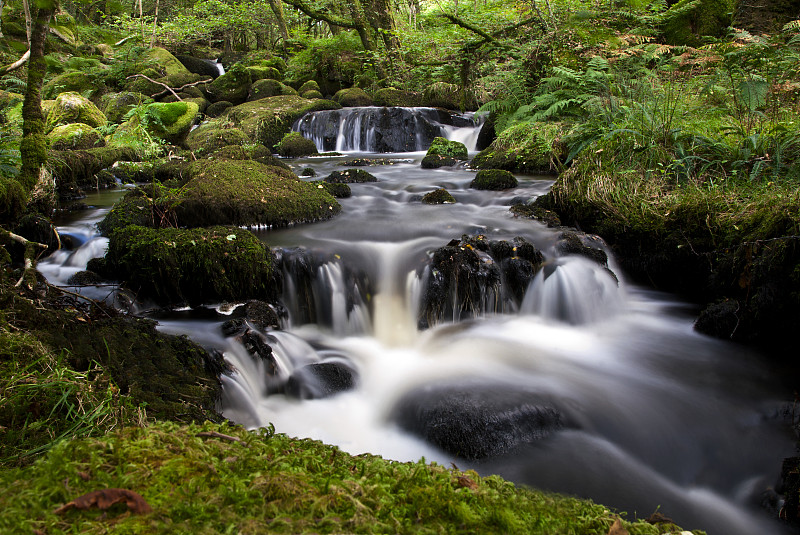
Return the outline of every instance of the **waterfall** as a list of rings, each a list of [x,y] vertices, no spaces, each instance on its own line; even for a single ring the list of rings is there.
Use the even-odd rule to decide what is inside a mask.
[[[337,110],[329,110],[308,113],[295,122],[293,130],[314,141],[319,151],[352,151],[385,153],[392,152],[411,152],[427,150],[435,137],[444,137],[463,142],[469,150],[474,150],[482,121],[471,113],[463,114],[452,114],[447,111],[431,108],[373,107],[356,107]]]

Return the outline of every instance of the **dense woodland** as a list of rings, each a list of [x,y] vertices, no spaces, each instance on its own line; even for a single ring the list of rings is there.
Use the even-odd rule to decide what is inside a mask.
[[[241,217],[261,217],[269,223],[316,220],[336,215],[336,192],[292,189],[293,204],[282,213],[237,213],[225,220],[193,220],[209,167],[230,175],[231,191],[242,191],[236,160],[258,161],[265,185],[300,182],[272,154],[291,155],[289,125],[304,112],[352,105],[429,106],[487,114],[486,143],[472,167],[558,176],[551,192],[534,203],[513,206],[514,214],[599,234],[608,242],[629,274],[650,285],[680,294],[700,307],[697,330],[766,349],[780,365],[794,366],[791,353],[775,350],[791,339],[800,318],[800,12],[790,0],[534,0],[512,3],[495,0],[356,0],[348,3],[325,0],[101,0],[0,0],[0,279],[0,461],[4,488],[19,487],[25,505],[0,495],[0,531],[71,529],[51,510],[76,496],[49,484],[50,477],[89,491],[85,476],[111,465],[135,475],[103,479],[107,486],[163,487],[162,477],[202,478],[200,463],[238,483],[236,492],[210,486],[205,504],[181,510],[173,503],[167,516],[131,523],[131,533],[166,528],[169,519],[193,532],[204,532],[193,522],[209,522],[208,533],[268,520],[248,486],[271,486],[280,521],[271,525],[277,531],[359,531],[375,525],[400,532],[421,521],[435,530],[558,532],[615,533],[616,516],[606,509],[512,488],[499,480],[415,465],[390,468],[363,457],[358,468],[383,486],[403,484],[450,490],[420,493],[412,504],[383,503],[398,489],[348,488],[327,500],[328,481],[297,475],[341,454],[304,441],[279,446],[298,455],[263,481],[218,459],[282,455],[263,451],[273,431],[249,435],[225,426],[214,409],[223,362],[186,340],[158,334],[151,322],[128,317],[48,285],[35,271],[36,260],[60,245],[50,223],[55,214],[78,207],[82,192],[110,183],[102,171],[116,162],[135,182],[146,183],[103,223],[111,242],[108,258],[95,264],[97,273],[126,273],[131,285],[164,277],[151,292],[168,306],[208,298],[236,299],[231,289],[247,285],[251,294],[269,301],[275,288],[226,263],[227,278],[196,297],[187,289],[220,254],[259,266],[261,280],[270,279],[271,259],[266,246],[241,240],[234,251],[223,226],[248,224]],[[184,273],[128,265],[133,257],[150,259],[173,253],[151,250],[162,237],[210,244],[194,261],[198,272]],[[152,448],[153,463],[171,464],[173,473],[158,477],[103,455],[118,448],[133,456]],[[197,457],[170,461],[171,436],[181,435]],[[218,423],[201,428],[159,423],[148,440],[139,427],[152,420]],[[227,74],[199,74],[190,61],[220,60]],[[68,98],[81,102],[83,116],[68,119],[58,116]],[[650,524],[624,522],[630,533],[664,533]],[[67,441],[123,428],[127,432],[90,442]],[[210,461],[201,434],[223,442]],[[312,514],[295,498],[315,493]],[[96,514],[82,527],[102,532]],[[585,522],[580,528],[559,524],[567,517]],[[476,494],[453,506],[465,489]],[[797,510],[797,488],[789,502]],[[136,219],[145,206],[149,219]]]

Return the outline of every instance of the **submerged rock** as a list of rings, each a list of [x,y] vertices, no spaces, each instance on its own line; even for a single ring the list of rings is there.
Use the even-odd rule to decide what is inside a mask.
[[[325,182],[346,184],[351,183],[358,183],[377,182],[378,180],[375,176],[362,169],[348,169],[343,171],[334,171],[324,179]]]
[[[302,399],[320,399],[329,397],[354,388],[358,380],[357,372],[346,362],[336,359],[306,365],[294,371],[290,376],[284,388],[286,396]]]
[[[534,392],[506,384],[479,383],[462,385],[429,385],[417,388],[404,395],[398,402],[392,412],[393,420],[402,428],[422,438],[449,453],[470,460],[482,459],[507,452],[519,446],[543,439],[564,427],[564,418],[559,410]]]

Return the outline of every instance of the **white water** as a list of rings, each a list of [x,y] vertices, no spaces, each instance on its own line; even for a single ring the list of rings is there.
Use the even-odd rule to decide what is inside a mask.
[[[162,321],[163,331],[188,334],[202,344],[220,347],[237,372],[224,378],[223,414],[251,428],[273,423],[279,432],[322,440],[354,453],[370,452],[399,460],[429,460],[501,475],[513,481],[580,495],[644,518],[657,510],[689,529],[703,529],[712,534],[778,533],[779,529],[750,503],[752,497],[775,483],[782,457],[792,454],[791,438],[784,434],[777,413],[785,394],[757,357],[740,347],[693,333],[691,309],[671,298],[628,285],[618,269],[619,284],[603,269],[578,257],[557,258],[553,248],[554,232],[533,221],[514,219],[507,210],[512,199],[535,197],[548,189],[550,180],[521,176],[519,188],[505,192],[480,192],[467,188],[473,174],[462,169],[420,170],[420,153],[401,155],[413,162],[367,168],[380,179],[377,183],[352,185],[353,198],[343,200],[343,214],[328,222],[262,233],[263,239],[273,247],[303,247],[316,262],[313,299],[318,318],[307,324],[296,299],[301,293],[287,272],[285,296],[289,315],[285,330],[268,332],[278,371],[274,378],[238,344],[223,338],[218,326],[224,321]],[[393,415],[398,399],[420,387],[435,388],[439,385],[489,386],[498,392],[523,390],[549,402],[563,413],[567,426],[549,436],[479,462],[458,459],[396,426]],[[425,264],[430,252],[465,233],[482,233],[494,240],[524,236],[547,255],[547,267],[531,282],[517,314],[507,306],[458,323],[441,323],[426,331],[417,330],[417,316]],[[282,394],[282,382],[309,363],[344,361],[358,372],[357,387],[329,398],[300,401]],[[459,200],[455,205],[427,206],[416,201],[422,193],[444,186]],[[341,167],[342,157],[291,162],[298,169],[312,165],[321,176]],[[39,265],[56,280],[77,266],[66,266],[62,253]]]

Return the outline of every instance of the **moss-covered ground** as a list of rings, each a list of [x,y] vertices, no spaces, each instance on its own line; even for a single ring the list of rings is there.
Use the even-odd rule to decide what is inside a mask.
[[[180,425],[166,422],[143,427],[131,427],[100,437],[62,442],[31,466],[0,471],[0,485],[13,491],[0,494],[0,530],[4,533],[183,533],[202,534],[235,533],[502,533],[606,535],[619,517],[606,508],[591,502],[520,488],[495,476],[482,478],[472,471],[462,472],[424,463],[397,463],[368,454],[353,456],[316,441],[293,439],[264,428],[256,433],[225,424]],[[139,493],[153,511],[136,515],[121,504],[102,512],[98,508],[55,510],[88,492],[115,487]],[[621,522],[631,535],[660,534],[668,530],[643,522]]]

